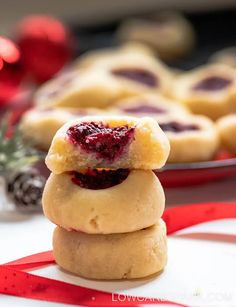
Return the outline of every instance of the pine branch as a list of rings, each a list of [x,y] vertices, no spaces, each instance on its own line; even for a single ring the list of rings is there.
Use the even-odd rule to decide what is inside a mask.
[[[9,129],[9,119],[6,115],[2,120],[0,124],[0,174],[5,175],[10,172],[15,171],[25,166],[28,166],[36,162],[36,161],[44,159],[44,155],[41,153],[33,149],[33,144],[29,142],[24,141],[22,134],[18,126],[15,127],[11,136],[9,137],[7,136]]]

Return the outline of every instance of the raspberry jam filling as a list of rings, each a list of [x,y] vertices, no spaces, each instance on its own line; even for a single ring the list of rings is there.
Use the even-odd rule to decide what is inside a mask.
[[[102,123],[88,122],[83,122],[71,127],[66,131],[70,141],[75,145],[78,145],[85,151],[89,153],[95,153],[97,158],[105,159],[111,162],[122,155],[127,147],[134,138],[135,127],[133,126],[129,127],[126,125],[121,126],[112,128]]]
[[[107,170],[99,170],[95,169],[93,170],[88,170],[86,173],[72,172],[72,177],[71,179],[74,184],[78,185],[83,188],[96,190],[109,188],[119,184],[123,182],[128,176],[131,170],[127,169]]]
[[[158,86],[158,82],[159,83],[157,78],[154,74],[147,70],[138,68],[119,68],[117,69],[113,69],[111,72],[112,74],[116,76],[125,78],[136,82],[141,83],[149,87],[154,87]]]
[[[188,131],[196,131],[200,129],[197,125],[193,124],[185,124],[174,121],[170,121],[172,122],[162,123],[159,124],[159,125],[164,132],[173,132],[178,133]]]
[[[194,90],[199,91],[197,90],[209,91],[213,91],[222,90],[232,84],[232,80],[218,76],[210,76],[212,77],[208,77],[202,80],[193,87]]]
[[[161,108],[156,106],[146,105],[137,105],[139,106],[130,107],[126,107],[122,109],[124,112],[138,114],[138,113],[143,114],[162,114],[166,113],[166,109]]]

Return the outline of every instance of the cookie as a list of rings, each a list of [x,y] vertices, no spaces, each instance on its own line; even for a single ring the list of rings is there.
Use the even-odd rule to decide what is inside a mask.
[[[26,112],[22,117],[20,127],[23,135],[26,140],[32,141],[33,146],[39,149],[47,152],[51,144],[53,138],[58,129],[64,125],[67,122],[73,119],[84,116],[90,114],[97,114],[102,112],[96,109],[89,108],[85,109],[75,109],[63,108],[41,109],[36,109],[36,108]]]
[[[117,102],[114,107],[109,110],[115,114],[122,114],[134,116],[138,117],[149,116],[153,118],[158,119],[173,114],[183,114],[183,116],[188,113],[188,109],[176,102],[160,95],[156,94],[143,94],[135,97],[123,99]]]
[[[158,179],[152,171],[119,169],[120,170],[89,170],[83,173],[65,173],[57,175],[51,174],[46,184],[43,195],[43,206],[45,216],[54,223],[66,229],[71,229],[87,233],[100,234],[120,233],[136,231],[150,226],[156,223],[163,213],[165,200],[164,193],[160,183]]]
[[[61,107],[72,107],[77,108],[88,107],[103,108],[110,107],[116,101],[123,98],[134,96],[141,93],[148,92],[161,93],[165,94],[169,93],[172,85],[172,74],[167,67],[166,67],[147,52],[132,52],[134,47],[123,47],[125,51],[119,52],[106,56],[107,53],[96,56],[96,54],[84,60],[85,64],[81,64],[78,69],[75,64],[71,70],[58,76],[52,80],[43,85],[35,94],[34,101],[37,106],[46,108],[54,106]],[[141,47],[136,47],[140,51]]]
[[[221,143],[223,146],[225,148],[231,152],[231,153],[236,154],[236,138],[235,140],[236,132],[236,114],[232,114],[221,118],[217,121],[217,128],[219,132]]]
[[[183,117],[181,116],[170,116],[169,118],[161,119],[158,122],[163,131],[165,132],[170,142],[170,148],[171,146],[170,154],[168,158],[168,163],[180,163],[189,162],[204,161],[209,160],[213,158],[218,148],[219,144],[219,139],[217,131],[214,124],[211,120],[204,116],[195,116],[187,115]]]
[[[184,74],[177,79],[174,86],[173,95],[175,99],[181,102],[193,112],[193,113],[205,115],[214,120],[230,112],[236,105],[236,92],[235,88],[236,84],[236,70],[227,66],[221,65],[207,65],[193,70]]]
[[[144,43],[153,48],[161,59],[170,60],[181,57],[189,53],[193,48],[195,44],[195,34],[192,26],[184,16],[178,13],[170,12],[160,12],[162,13],[155,14],[145,17],[130,18],[123,22],[117,32],[118,39],[123,42],[132,41]]]
[[[98,235],[87,234],[80,232],[73,231],[69,232],[59,227],[55,228],[53,239],[53,250],[56,262],[60,266],[64,269],[70,272],[83,277],[93,279],[104,279],[108,280],[115,279],[129,279],[145,277],[161,271],[165,267],[167,260],[166,227],[164,221],[161,220],[153,226],[145,229],[129,233],[120,234]]]
[[[156,56],[155,55],[151,48],[150,48],[146,45],[139,43],[126,43],[119,47],[115,47],[93,50],[94,51],[89,51],[79,57],[74,63],[74,67],[81,68],[88,68],[95,64],[101,60],[106,60],[108,59],[116,61],[118,56],[118,59],[121,54],[129,54],[139,56],[143,58],[144,57],[150,57],[154,58]]]
[[[49,169],[56,174],[71,171],[79,171],[82,169],[108,168],[113,169],[125,168],[132,169],[154,169],[162,167],[166,162],[169,152],[169,143],[167,138],[154,119],[147,117],[139,118],[124,116],[89,116],[68,123],[58,130],[54,137],[46,159],[46,163]]]
[[[230,48],[226,48],[215,53],[210,57],[210,61],[216,63],[224,64],[229,66],[232,67],[236,68],[236,47],[228,47]]]
[[[116,100],[122,97],[122,89],[119,82],[104,70],[92,69],[94,70],[81,70],[73,71],[69,73],[61,75],[47,82],[37,90],[34,99],[35,105],[41,108],[60,107],[85,108],[91,107],[98,108],[105,108],[111,105]]]
[[[140,94],[147,93],[160,93],[164,95],[169,95],[171,91],[173,79],[172,73],[170,71],[165,65],[158,60],[153,58],[129,52],[130,53],[122,53],[116,56],[116,58],[105,58],[95,61],[90,69],[100,69],[106,71],[108,75],[118,82],[121,88],[121,98],[124,98]]]

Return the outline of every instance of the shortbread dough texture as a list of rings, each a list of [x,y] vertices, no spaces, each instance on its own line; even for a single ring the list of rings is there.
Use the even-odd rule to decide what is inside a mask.
[[[149,170],[131,170],[127,178],[122,182],[109,188],[95,190],[81,187],[71,181],[72,175],[66,173],[57,175],[51,174],[46,184],[43,195],[43,206],[45,216],[54,223],[66,229],[82,231],[87,233],[102,234],[131,232],[148,227],[156,223],[163,213],[165,201],[164,193],[161,185],[155,174]]]
[[[67,271],[86,278],[111,280],[112,279],[129,279],[145,277],[161,271],[166,266],[167,258],[166,225],[162,220],[153,226],[145,229],[134,232],[121,234],[99,235],[94,235],[73,231],[70,232],[58,226],[54,231],[53,244],[53,251],[57,264]]]
[[[49,169],[56,174],[57,174],[69,171],[78,171],[89,168],[93,169],[98,168],[104,168],[117,169],[121,168],[136,169],[158,169],[164,165],[168,156],[170,148],[168,139],[165,134],[160,128],[155,120],[149,117],[138,118],[126,116],[88,116],[65,124],[61,129],[59,129],[54,137],[46,159],[46,163]],[[96,123],[105,125],[113,128],[125,126],[130,127],[134,127],[134,134],[119,156],[113,160],[106,159],[101,156],[97,156],[97,152],[86,151],[78,144],[73,143],[68,136],[68,129],[84,123]],[[104,134],[104,140],[108,140],[106,134]],[[100,142],[96,145],[100,146]]]

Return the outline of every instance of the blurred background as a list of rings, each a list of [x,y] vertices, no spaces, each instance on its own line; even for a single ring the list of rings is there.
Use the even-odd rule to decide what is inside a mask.
[[[191,57],[180,61],[176,61],[172,65],[183,68],[191,68],[205,61],[208,55],[212,52],[221,48],[229,46],[233,43],[236,35],[236,0],[208,0],[210,1],[200,0],[196,1],[192,0],[161,0],[157,1],[153,0],[129,0],[111,1],[105,0],[93,1],[77,0],[59,1],[36,1],[26,0],[18,1],[10,0],[0,2],[0,15],[1,35],[7,35],[11,37],[14,33],[16,23],[24,17],[34,14],[45,14],[53,16],[60,19],[72,28],[76,34],[77,42],[76,41],[77,55],[92,48],[107,46],[116,44],[116,39],[111,35],[118,26],[121,21],[127,17],[134,16],[141,16],[146,14],[155,13],[165,10],[176,10],[184,13],[192,23],[195,29],[197,37],[197,47]]]
[[[201,0],[196,1],[192,0],[139,0],[121,0],[117,1],[101,0],[74,0],[60,1],[52,0],[51,1],[43,0],[39,1],[25,0],[18,1],[10,0],[8,1],[0,1],[0,9],[1,31],[2,34],[9,34],[13,24],[24,16],[34,13],[41,14],[48,14],[59,17],[72,24],[77,25],[88,25],[114,21],[126,16],[143,13],[153,12],[153,10],[167,9],[184,11],[189,13],[198,12],[211,11],[235,8],[236,4],[235,0],[207,0],[209,1]]]

